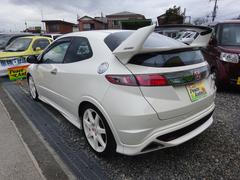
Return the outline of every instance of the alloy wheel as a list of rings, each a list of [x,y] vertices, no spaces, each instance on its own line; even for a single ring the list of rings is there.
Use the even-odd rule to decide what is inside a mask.
[[[107,145],[107,136],[106,129],[102,120],[99,114],[94,110],[90,108],[89,108],[85,110],[83,117],[83,127],[86,138],[88,142],[91,146],[96,152],[100,153],[104,151]]]
[[[35,85],[32,77],[30,76],[28,81],[29,85],[29,90],[31,95],[34,100],[38,99],[37,98],[37,93]]]

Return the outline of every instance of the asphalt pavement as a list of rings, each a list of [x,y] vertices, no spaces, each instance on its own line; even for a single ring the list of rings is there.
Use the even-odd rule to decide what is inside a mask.
[[[240,107],[240,93],[238,89],[234,91],[218,92],[216,99],[216,109],[213,116],[215,121],[212,126],[204,132],[195,138],[179,146],[133,157],[124,156],[119,154],[111,158],[105,159],[97,157],[90,149],[86,143],[81,132],[71,124],[57,111],[44,103],[38,102],[37,107],[44,107],[46,114],[50,113],[54,122],[54,126],[49,123],[44,127],[48,128],[47,132],[39,131],[43,135],[51,131],[56,132],[56,137],[55,142],[59,142],[59,146],[55,146],[50,140],[49,144],[73,173],[77,176],[78,171],[73,170],[76,164],[74,160],[78,161],[82,158],[85,163],[91,162],[91,166],[87,166],[86,170],[92,169],[93,172],[96,166],[96,172],[102,171],[103,176],[99,176],[99,180],[107,178],[112,179],[193,179],[234,179],[238,180],[240,176],[240,115],[239,111]],[[20,89],[25,93],[26,97],[20,99],[29,98],[25,83]],[[42,124],[36,122],[36,128]],[[44,139],[48,142],[48,137]],[[15,93],[20,90],[16,89]],[[63,156],[64,152],[68,152]],[[59,149],[61,147],[61,153]]]

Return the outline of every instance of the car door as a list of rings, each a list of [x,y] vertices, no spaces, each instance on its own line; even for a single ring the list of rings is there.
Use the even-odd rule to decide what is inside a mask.
[[[78,108],[79,101],[75,100],[81,95],[84,90],[84,85],[88,79],[86,73],[90,71],[87,68],[91,62],[91,58],[93,54],[89,43],[87,38],[81,37],[72,37],[71,40],[64,40],[64,38],[60,38],[61,43],[57,46],[54,47],[56,48],[64,45],[64,50],[60,50],[62,51],[61,58],[57,58],[62,61],[55,63],[50,62],[46,64],[41,64],[41,68],[42,76],[44,76],[44,89],[46,96],[64,115],[68,117],[72,120],[77,120],[76,116],[76,112]],[[42,57],[43,61],[46,61],[49,57],[48,52]],[[51,49],[54,50],[54,48]]]
[[[40,62],[36,67],[36,71],[35,71],[38,84],[39,93],[42,98],[50,103],[52,103],[56,104],[59,97],[59,95],[55,92],[56,88],[53,86],[57,86],[59,87],[64,80],[65,79],[61,80],[57,78],[58,74],[58,70],[60,65],[63,64],[64,58],[68,48],[69,48],[71,42],[71,38],[63,38],[58,41],[54,42],[39,58],[40,58]]]

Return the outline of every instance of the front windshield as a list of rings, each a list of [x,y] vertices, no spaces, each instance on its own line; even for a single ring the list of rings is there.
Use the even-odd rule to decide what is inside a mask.
[[[6,35],[2,34],[1,36],[0,34],[0,49],[4,49],[11,37],[10,35]]]
[[[220,29],[220,32],[219,37],[220,43],[221,45],[230,46],[240,46],[240,24],[223,24]]]
[[[23,51],[27,50],[32,40],[31,38],[19,38],[15,40],[14,40],[10,45],[6,47],[5,51],[12,52],[16,52]]]

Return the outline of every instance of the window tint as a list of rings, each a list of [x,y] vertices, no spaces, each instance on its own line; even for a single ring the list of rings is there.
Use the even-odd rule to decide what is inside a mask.
[[[89,43],[87,39],[83,37],[74,37],[72,41],[72,43],[66,55],[64,62],[69,63],[80,61],[87,59],[91,57],[92,57],[92,51]]]
[[[189,51],[177,52],[168,52],[140,54],[136,55],[131,59],[129,63],[139,65],[153,67],[173,67],[189,65],[200,63],[204,61],[203,55],[202,54],[200,50],[187,50]]]
[[[49,50],[48,50],[46,54],[43,55],[42,62],[45,63],[63,63],[63,60],[67,50],[70,44],[70,41],[65,41],[61,42],[57,43],[58,44],[54,46]]]
[[[126,31],[124,32],[119,32],[113,33],[107,36],[104,40],[104,41],[111,51],[113,51],[125,40],[134,32],[132,31]]]
[[[219,40],[220,38],[220,43],[221,45],[232,46],[240,46],[240,25],[238,24],[224,24],[220,26],[220,35]]]
[[[39,39],[35,41],[32,47],[34,51],[37,47],[38,47],[42,49],[42,50],[46,48],[50,43],[48,39]]]

